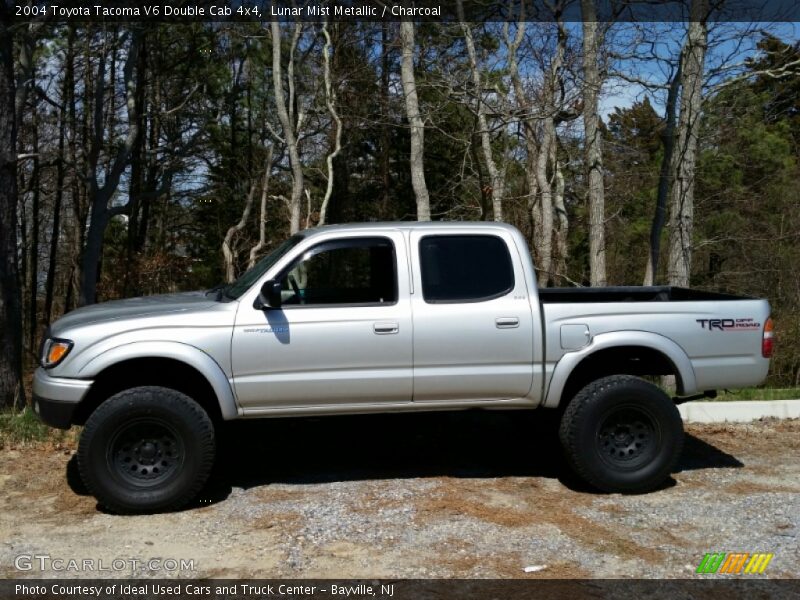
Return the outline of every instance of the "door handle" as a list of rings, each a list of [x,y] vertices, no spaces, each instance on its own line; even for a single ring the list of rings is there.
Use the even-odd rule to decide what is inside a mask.
[[[392,322],[379,322],[373,324],[373,329],[374,333],[380,335],[395,334],[399,332],[399,327],[398,323]]]
[[[505,328],[519,328],[519,318],[515,317],[499,317],[495,319],[496,327],[500,329]]]

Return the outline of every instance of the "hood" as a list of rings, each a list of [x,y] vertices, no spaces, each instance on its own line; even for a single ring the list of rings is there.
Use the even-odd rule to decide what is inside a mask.
[[[51,332],[54,337],[59,337],[59,332],[76,327],[104,322],[142,317],[160,316],[166,314],[202,310],[218,304],[207,295],[205,291],[196,291],[176,294],[155,295],[100,303],[84,307],[71,311],[52,325]]]

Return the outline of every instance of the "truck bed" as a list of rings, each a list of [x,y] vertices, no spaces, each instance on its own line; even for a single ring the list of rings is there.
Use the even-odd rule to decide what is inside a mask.
[[[600,288],[584,287],[560,288],[540,288],[538,292],[540,301],[545,304],[565,303],[636,302],[670,302],[715,300],[719,301],[730,300],[746,300],[750,298],[744,296],[671,286],[613,286]]]

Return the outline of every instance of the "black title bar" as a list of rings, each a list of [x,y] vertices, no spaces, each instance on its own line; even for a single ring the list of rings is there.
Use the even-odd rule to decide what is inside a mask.
[[[274,580],[99,579],[16,579],[0,581],[0,598],[7,600],[85,600],[89,598],[101,598],[105,600],[163,600],[181,598],[200,600],[437,600],[456,598],[461,600],[480,599],[526,600],[536,598],[613,598],[620,600],[647,598],[653,600],[699,597],[723,597],[729,600],[760,598],[790,599],[799,597],[798,580],[735,579],[710,577],[690,580],[559,580],[545,579],[513,580],[443,580],[328,580],[322,579]]]
[[[304,21],[311,22],[332,21],[397,21],[408,19],[420,22],[458,22],[459,18],[455,0],[163,0],[19,0],[12,6],[12,19],[46,21],[57,23],[134,22],[235,22]],[[579,2],[575,0],[463,0],[464,17],[467,22],[550,21],[579,22],[583,20]],[[679,22],[688,20],[691,0],[596,0],[598,22]],[[800,21],[800,2],[796,0],[707,0],[707,21],[752,22],[779,22]]]

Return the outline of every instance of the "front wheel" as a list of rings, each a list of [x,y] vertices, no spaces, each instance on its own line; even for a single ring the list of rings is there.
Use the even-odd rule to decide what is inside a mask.
[[[79,441],[78,464],[81,475],[88,488],[101,504],[116,513],[140,513],[178,509],[193,498],[205,482],[213,464],[215,452],[214,427],[206,412],[189,397],[175,390],[147,385],[123,391],[106,400],[88,419]]]
[[[625,375],[616,375],[599,379],[587,385],[570,401],[561,421],[559,435],[569,463],[577,474],[588,483],[602,491],[635,493],[650,491],[661,485],[673,470],[680,455],[683,441],[683,427],[681,418],[676,406],[666,394],[656,386],[636,377]]]

